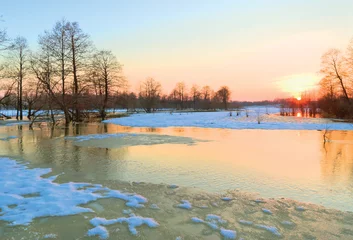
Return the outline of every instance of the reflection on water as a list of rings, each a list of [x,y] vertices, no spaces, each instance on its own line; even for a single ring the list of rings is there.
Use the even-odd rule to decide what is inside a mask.
[[[189,128],[134,128],[105,124],[90,123],[68,128],[37,128],[33,131],[28,130],[28,126],[13,126],[0,128],[0,134],[15,135],[19,138],[0,142],[0,154],[28,160],[39,166],[53,167],[56,172],[64,171],[70,173],[81,181],[117,180],[126,181],[141,181],[155,183],[173,183],[186,186],[201,188],[208,191],[219,192],[231,189],[238,189],[249,192],[257,192],[266,197],[285,197],[307,202],[311,202],[334,208],[353,211],[351,200],[353,196],[353,132],[347,131],[333,131],[329,133],[330,141],[323,145],[323,132],[317,131],[238,130]],[[65,140],[65,136],[69,136],[119,132],[163,134],[187,137],[211,141],[198,143],[192,146],[171,144],[144,146],[134,146],[118,148],[104,148],[86,147],[83,141],[82,146],[74,146],[71,141]],[[100,145],[113,140],[109,138],[95,141],[102,141]]]

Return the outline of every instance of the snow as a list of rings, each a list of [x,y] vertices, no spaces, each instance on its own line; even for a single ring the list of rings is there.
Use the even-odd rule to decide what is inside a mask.
[[[204,223],[204,220],[201,219],[196,217],[193,217],[191,218],[192,222],[197,223]]]
[[[157,204],[151,204],[150,206],[150,210],[151,209],[159,210],[160,209]]]
[[[302,206],[298,206],[294,208],[298,211],[305,211],[305,208]]]
[[[277,115],[279,112],[279,108],[273,107],[268,108],[269,114],[266,114],[266,110],[262,107],[257,108],[253,107],[249,110],[251,116],[247,117],[243,114],[236,117],[234,113],[232,117],[229,116],[229,112],[224,111],[218,112],[202,112],[176,113],[172,114],[168,113],[138,114],[133,114],[127,117],[110,119],[103,122],[107,123],[111,123],[119,125],[135,127],[191,127],[214,128],[245,129],[275,129],[279,130],[283,129],[292,130],[322,130],[326,129],[333,130],[353,130],[353,125],[349,123],[334,122],[329,119],[313,118],[285,117]],[[256,110],[259,109],[261,114],[261,124],[258,124]]]
[[[181,200],[182,203],[176,206],[179,208],[187,209],[191,209],[192,207],[191,203],[189,201],[185,200]]]
[[[222,200],[225,201],[231,201],[233,199],[229,197],[223,197]]]
[[[262,208],[262,211],[266,214],[272,215],[273,214],[271,210],[264,208]]]
[[[108,220],[104,218],[100,218],[98,217],[91,219],[90,223],[97,228],[98,227],[102,225],[110,225],[118,223],[127,223],[128,225],[129,230],[133,235],[137,235],[138,233],[136,227],[139,227],[143,225],[146,225],[151,228],[159,227],[159,223],[154,220],[155,219],[150,218],[146,218],[139,216],[135,216],[133,215],[129,217],[128,218],[124,217],[113,219]]]
[[[105,227],[101,226],[96,226],[96,227],[89,230],[88,229],[87,236],[99,236],[100,239],[107,239],[109,237],[109,233]]]
[[[220,234],[226,239],[236,239],[237,234],[236,231],[232,230],[230,230],[222,228],[220,231]]]
[[[47,239],[53,239],[57,238],[57,234],[51,234],[53,233],[44,235],[44,237],[42,238]]]
[[[236,231],[225,229],[219,226],[219,225],[223,225],[227,224],[227,221],[222,219],[220,216],[213,214],[208,214],[204,220],[197,217],[192,217],[191,220],[194,223],[201,223],[206,225],[212,229],[215,230],[220,230],[220,234],[226,239],[235,239],[236,237]]]
[[[295,224],[293,222],[289,221],[282,221],[281,224],[287,226],[294,226]]]
[[[225,224],[227,222],[220,217],[220,216],[212,214],[208,214],[206,217],[206,221],[208,221],[217,222],[221,224]]]
[[[239,223],[245,225],[250,225],[248,226],[253,225],[253,222],[251,221],[243,220],[239,220]]]
[[[280,236],[281,236],[281,235],[276,227],[272,226],[268,226],[259,224],[257,224],[254,226],[260,229],[263,229],[273,234],[273,235]]]
[[[113,190],[103,187],[99,184],[81,183],[70,182],[61,184],[53,182],[57,176],[45,178],[40,177],[51,172],[50,168],[36,168],[30,169],[24,164],[11,159],[2,157],[0,160],[0,205],[1,211],[0,220],[8,222],[11,225],[27,225],[31,223],[34,218],[53,216],[60,216],[73,215],[88,212],[95,212],[90,208],[81,206],[81,205],[90,203],[103,198],[116,198],[126,201],[126,206],[134,208],[140,208],[144,206],[143,204],[147,203],[147,199],[140,195],[129,193],[123,193],[117,190]]]

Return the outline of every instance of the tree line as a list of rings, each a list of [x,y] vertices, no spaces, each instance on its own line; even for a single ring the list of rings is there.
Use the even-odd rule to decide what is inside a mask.
[[[38,46],[36,51],[31,51],[26,38],[21,36],[10,39],[5,30],[0,30],[0,54],[2,61],[0,68],[1,88],[0,107],[16,109],[16,118],[21,120],[25,117],[33,120],[41,112],[46,111],[55,124],[58,111],[63,115],[66,123],[83,121],[91,111],[98,110],[99,117],[104,120],[107,116],[107,108],[122,108],[131,109],[142,108],[147,112],[152,112],[159,108],[175,108],[179,109],[192,108],[197,109],[228,108],[231,92],[227,86],[222,86],[216,92],[208,86],[200,87],[194,84],[189,90],[184,82],[179,82],[169,95],[163,93],[161,83],[152,78],[147,78],[141,82],[137,93],[128,90],[129,84],[123,73],[123,66],[111,50],[97,49],[89,35],[83,31],[77,22],[71,22],[64,19],[55,23],[52,29],[44,31],[38,38]],[[27,116],[22,115],[26,109]]]

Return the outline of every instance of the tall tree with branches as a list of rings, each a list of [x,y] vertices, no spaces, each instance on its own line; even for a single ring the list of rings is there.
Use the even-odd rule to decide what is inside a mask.
[[[94,86],[96,90],[96,95],[98,95],[100,99],[100,115],[103,121],[106,117],[106,110],[108,103],[109,98],[111,93],[113,89],[117,89],[124,86],[125,82],[121,74],[122,70],[122,66],[117,60],[117,59],[111,51],[107,51],[103,50],[98,52],[93,55],[91,66],[91,74]]]

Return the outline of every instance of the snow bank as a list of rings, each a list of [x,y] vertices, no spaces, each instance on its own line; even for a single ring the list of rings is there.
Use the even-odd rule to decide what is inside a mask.
[[[349,123],[343,123],[333,122],[327,119],[313,118],[287,117],[271,114],[280,112],[278,108],[270,108],[269,114],[266,114],[265,110],[261,107],[261,124],[258,125],[256,109],[252,108],[249,118],[243,115],[239,116],[229,116],[229,112],[201,112],[179,113],[174,113],[134,114],[127,117],[111,119],[104,121],[106,123],[111,123],[119,125],[135,127],[190,127],[213,128],[244,129],[274,129],[279,130],[283,129],[292,130],[322,130],[326,129],[333,130],[353,130],[353,125]]]
[[[81,183],[76,183],[72,182],[60,184],[53,182],[57,176],[46,178],[40,176],[50,173],[52,169],[46,168],[38,168],[30,169],[25,164],[19,163],[14,160],[7,158],[0,158],[0,210],[1,208],[0,220],[8,222],[11,225],[28,225],[34,218],[52,216],[60,216],[73,215],[86,212],[94,212],[91,208],[79,206],[104,198],[117,198],[125,201],[128,207],[139,208],[144,207],[143,203],[147,203],[147,199],[140,195],[122,192],[103,187],[99,184]]]

